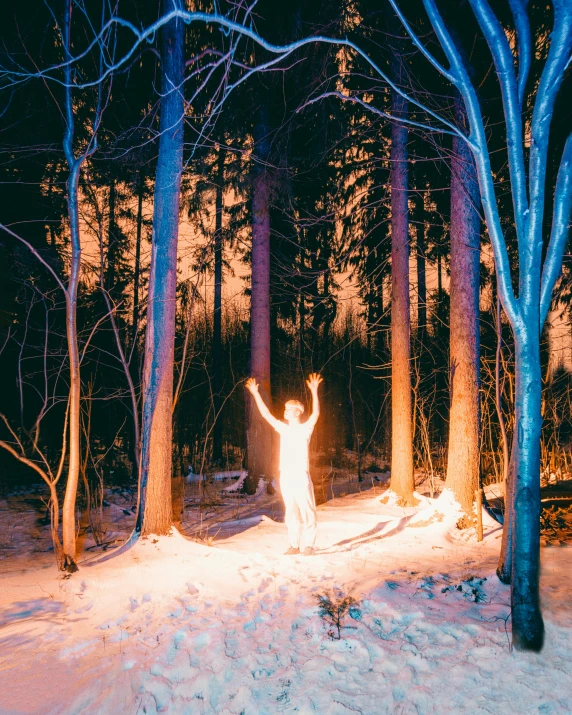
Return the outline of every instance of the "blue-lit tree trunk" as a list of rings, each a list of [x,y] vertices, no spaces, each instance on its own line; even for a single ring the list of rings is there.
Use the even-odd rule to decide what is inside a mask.
[[[167,534],[172,524],[171,484],[172,472],[172,427],[174,350],[180,191],[183,157],[184,123],[184,103],[183,94],[185,25],[181,19],[173,19],[163,27],[161,49],[162,88],[159,151],[155,184],[152,245],[143,378],[143,411],[140,506],[138,518],[138,529],[143,534]],[[180,6],[181,0],[164,0],[164,12]]]
[[[449,69],[442,67],[427,51],[409,27],[410,35],[432,64],[457,87],[465,103],[470,131],[467,141],[475,158],[483,209],[494,252],[500,297],[514,334],[516,362],[514,468],[514,524],[511,587],[513,641],[517,648],[539,650],[543,645],[544,627],[539,604],[540,463],[541,403],[540,334],[548,312],[555,282],[560,272],[572,205],[572,136],[566,142],[557,179],[551,232],[543,263],[543,225],[546,201],[546,184],[549,138],[555,99],[572,56],[572,4],[567,0],[553,0],[554,22],[549,51],[539,83],[534,88],[528,171],[525,166],[526,146],[523,128],[523,107],[532,53],[529,21],[524,0],[508,0],[516,29],[518,56],[518,76],[515,67],[517,61],[502,25],[485,0],[468,0],[491,52],[502,96],[507,136],[507,152],[519,253],[518,297],[514,291],[506,243],[502,231],[483,118],[477,94],[464,61],[434,1],[423,0],[427,13],[450,65]]]

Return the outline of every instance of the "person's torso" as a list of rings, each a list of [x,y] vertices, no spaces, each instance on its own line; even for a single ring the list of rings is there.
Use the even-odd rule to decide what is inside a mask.
[[[309,473],[309,443],[312,431],[305,423],[297,425],[291,425],[285,424],[280,431],[280,471],[281,475],[286,474],[303,477]]]

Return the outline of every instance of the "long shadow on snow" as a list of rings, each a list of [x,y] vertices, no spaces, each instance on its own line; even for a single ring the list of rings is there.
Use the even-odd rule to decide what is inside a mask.
[[[59,601],[49,598],[39,598],[26,601],[22,601],[14,602],[10,607],[0,611],[0,627],[4,627],[10,624],[25,621],[48,620],[54,622],[60,621],[56,616],[62,614],[65,609],[65,604]]]
[[[385,533],[379,533],[389,524],[394,523],[394,520],[379,523],[371,529],[357,536],[342,540],[325,549],[319,549],[319,554],[327,554],[353,550],[364,544],[391,537],[404,530],[415,514],[413,514],[399,519],[395,527]],[[346,548],[337,548],[335,547],[345,547]]]
[[[261,523],[265,518],[283,526],[285,510],[282,501],[277,499],[274,501],[266,504],[264,508],[254,502],[237,518],[232,518],[232,512],[235,506],[229,506],[213,518],[206,520],[200,524],[195,523],[188,526],[184,524],[181,532],[186,538],[197,539],[212,537],[214,541],[230,538],[244,532]]]

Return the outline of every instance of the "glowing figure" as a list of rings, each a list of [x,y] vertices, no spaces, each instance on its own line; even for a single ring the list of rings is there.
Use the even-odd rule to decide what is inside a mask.
[[[312,373],[306,383],[311,391],[313,402],[312,413],[306,422],[300,423],[300,417],[304,411],[303,405],[298,400],[290,400],[285,403],[284,416],[286,423],[275,418],[271,413],[259,394],[258,385],[254,378],[248,379],[246,386],[253,396],[261,415],[280,434],[280,488],[286,510],[285,519],[288,530],[290,545],[287,555],[302,552],[308,554],[313,553],[316,536],[317,521],[315,499],[313,486],[309,473],[309,442],[319,414],[318,388],[323,379],[316,373]]]

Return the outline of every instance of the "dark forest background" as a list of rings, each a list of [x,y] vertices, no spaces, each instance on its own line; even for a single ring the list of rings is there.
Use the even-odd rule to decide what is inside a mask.
[[[216,270],[224,284],[236,266],[249,273],[252,214],[253,156],[263,157],[270,200],[271,252],[271,380],[273,408],[278,415],[285,398],[305,398],[304,379],[313,370],[324,374],[322,416],[313,445],[316,460],[335,468],[357,458],[358,473],[385,469],[390,460],[390,318],[391,314],[390,149],[391,122],[332,95],[312,104],[307,100],[325,92],[348,92],[359,80],[382,107],[389,106],[390,92],[373,77],[364,77],[342,50],[310,45],[291,61],[289,71],[267,71],[236,87],[218,116],[209,115],[212,96],[204,90],[187,106],[181,220],[192,227],[193,243],[185,243],[178,284],[175,383],[180,382],[174,414],[173,456],[176,475],[245,465],[245,379],[249,374],[248,278],[240,283],[243,296],[214,305],[212,287]],[[109,82],[97,150],[88,158],[80,182],[81,233],[90,251],[82,264],[78,308],[79,342],[82,364],[82,474],[86,483],[134,484],[133,407],[116,343],[119,339],[140,399],[153,197],[159,117],[159,62],[156,42],[149,42]],[[449,312],[450,136],[413,130],[408,133],[414,451],[417,468],[443,475],[450,399]],[[52,276],[28,248],[3,231],[0,235],[0,409],[11,428],[24,439],[41,419],[38,439],[47,458],[56,460],[60,450],[68,387],[64,300]],[[2,109],[0,139],[0,221],[27,240],[48,264],[65,276],[70,261],[61,87],[29,81],[15,85]],[[278,44],[315,33],[358,38],[388,68],[399,36],[378,2],[337,0],[333,2],[257,3],[252,19],[261,34]],[[483,227],[480,296],[482,435],[481,470],[484,481],[502,477],[502,450],[495,399],[495,364],[498,340],[496,284],[487,232]],[[2,66],[49,66],[62,58],[49,7],[36,1],[33,7],[2,3]],[[543,474],[567,472],[570,429],[570,370],[551,350],[546,330],[543,345],[544,407]],[[483,105],[492,118],[501,111],[497,88],[487,75],[491,64],[472,23],[457,20],[456,29],[468,46]],[[453,99],[412,49],[403,53],[403,83],[453,111]],[[510,434],[514,377],[512,338],[504,318],[501,322],[501,406]],[[7,490],[37,478],[27,466],[0,451],[0,489]],[[493,120],[488,127],[496,181],[501,198],[508,168],[500,151],[506,138]],[[96,89],[77,98],[76,127],[79,143],[87,141]],[[157,2],[125,2],[120,12],[140,26],[158,17]],[[570,321],[570,265],[567,258],[552,317]],[[219,30],[201,27],[188,32],[189,57],[210,44]],[[75,30],[78,46],[99,3],[79,2]],[[562,100],[554,115],[557,136],[570,125],[570,104]],[[539,33],[550,18],[544,3],[530,3]],[[347,301],[349,275],[359,300]],[[220,336],[214,328],[216,310],[222,316]],[[93,68],[77,69],[87,77]]]

